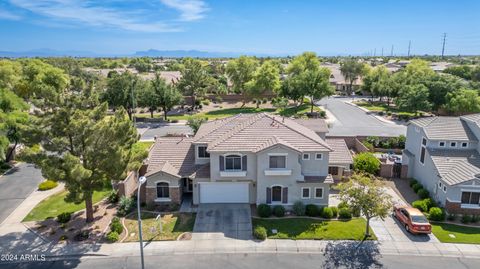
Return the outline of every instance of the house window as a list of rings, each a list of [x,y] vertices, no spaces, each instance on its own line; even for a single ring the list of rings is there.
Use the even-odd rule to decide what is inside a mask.
[[[462,192],[461,201],[462,204],[467,204],[480,205],[480,193],[478,192]]]
[[[457,145],[457,143],[455,142],[451,142],[450,145],[450,147],[456,147]]]
[[[425,163],[425,159],[426,149],[427,148],[423,147],[421,149],[420,159],[420,163],[423,164]]]
[[[322,160],[323,158],[323,154],[321,153],[316,153],[315,158],[317,160]]]
[[[440,188],[444,187],[443,186],[442,182],[438,182],[438,187]]]
[[[241,156],[237,155],[229,155],[225,157],[225,170],[242,170],[242,160]]]
[[[422,138],[422,145],[426,146],[427,142],[426,138]]]
[[[461,147],[463,148],[467,148],[468,147],[468,143],[466,142],[462,142]]]
[[[445,147],[446,143],[445,141],[441,141],[440,143],[439,141],[439,147]]]
[[[282,200],[282,187],[280,186],[275,186],[271,188],[272,196],[271,194],[272,200],[272,202],[281,202]]]
[[[197,151],[198,149],[198,158],[209,158],[210,156],[210,155],[207,151],[207,147],[205,146],[198,146]]]
[[[447,190],[447,189],[445,185],[443,186],[443,190],[446,194]]]
[[[329,174],[334,175],[338,175],[338,167],[334,166],[335,167],[329,167],[328,172]]]
[[[318,199],[322,199],[323,197],[323,188],[317,188],[319,187],[315,188],[315,194],[314,198]]]
[[[310,154],[308,153],[304,153],[302,157],[303,160],[309,160],[310,158]]]
[[[309,199],[310,197],[310,188],[306,187],[302,187],[304,188],[301,188],[302,196],[301,195],[302,199]]]
[[[269,168],[272,169],[285,169],[286,167],[286,156],[269,156]]]
[[[165,182],[160,182],[156,184],[157,192],[157,198],[169,198],[169,184]]]

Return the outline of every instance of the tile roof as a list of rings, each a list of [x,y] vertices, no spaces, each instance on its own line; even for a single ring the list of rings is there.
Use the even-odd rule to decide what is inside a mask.
[[[449,185],[456,185],[473,179],[480,174],[480,156],[476,150],[443,150],[427,149],[437,170],[441,178]]]
[[[205,130],[200,129],[194,139],[196,143],[208,143],[208,150],[211,152],[233,151],[252,152],[257,152],[267,147],[276,141],[301,152],[306,151],[331,151],[330,146],[312,130],[290,119],[271,115],[266,113],[255,113],[257,114],[242,115],[242,114],[228,118],[223,121],[203,127]]]
[[[294,121],[312,130],[317,133],[327,133],[328,131],[328,126],[325,120],[321,119],[295,119]]]
[[[333,177],[330,174],[326,176],[304,176],[304,181],[296,181],[299,183],[320,183],[318,182],[325,183],[334,183]]]
[[[327,137],[326,141],[331,147],[334,151],[329,153],[329,164],[353,164],[353,159],[349,149],[348,148],[344,139],[328,138]]]
[[[477,139],[468,126],[460,117],[429,117],[425,118],[421,118],[410,121],[410,124],[414,124],[418,126],[423,128],[426,135],[428,139],[439,140],[456,140],[473,141],[477,141]]]

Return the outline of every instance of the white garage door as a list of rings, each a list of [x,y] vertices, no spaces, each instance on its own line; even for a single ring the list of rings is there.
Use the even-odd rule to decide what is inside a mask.
[[[199,183],[200,191],[200,203],[249,203],[249,183],[241,182],[236,182],[220,183],[216,182],[212,183],[208,182]]]

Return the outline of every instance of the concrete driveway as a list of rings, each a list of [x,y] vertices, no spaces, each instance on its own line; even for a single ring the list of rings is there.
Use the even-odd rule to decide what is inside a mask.
[[[34,164],[21,163],[2,176],[0,178],[0,223],[2,223],[33,191],[37,189],[39,183],[44,180],[39,169],[35,168]]]
[[[366,113],[366,112],[359,108],[350,104],[344,103],[352,98],[332,97],[321,99],[317,104],[329,111],[335,119],[331,124],[328,135],[331,136],[354,136],[358,135],[363,136],[393,136],[406,135],[406,126],[394,123],[393,122],[389,123],[382,121],[373,116]]]
[[[214,240],[225,239],[238,239],[247,240],[252,238],[252,233],[251,210],[249,204],[200,204],[198,208],[193,232],[192,239],[210,239]]]

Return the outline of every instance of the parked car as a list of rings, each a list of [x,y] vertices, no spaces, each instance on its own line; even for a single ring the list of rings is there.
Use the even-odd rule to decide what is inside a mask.
[[[427,219],[422,213],[421,211],[417,209],[412,207],[402,206],[394,206],[394,211],[393,213],[394,217],[398,219],[404,226],[407,232],[415,234],[431,234],[431,225]]]

